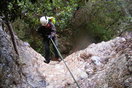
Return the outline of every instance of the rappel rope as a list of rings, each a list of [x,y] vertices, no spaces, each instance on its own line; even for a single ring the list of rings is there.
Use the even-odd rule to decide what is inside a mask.
[[[58,53],[61,59],[64,63],[69,72],[72,77],[78,88],[80,88],[80,87],[72,73],[67,65],[64,60],[62,56],[57,47],[51,37],[50,39]]]

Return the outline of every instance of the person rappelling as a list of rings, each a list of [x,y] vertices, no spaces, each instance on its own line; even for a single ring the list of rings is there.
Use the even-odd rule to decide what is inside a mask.
[[[44,52],[45,61],[43,62],[48,63],[49,63],[51,59],[50,56],[50,46],[51,42],[50,39],[52,39],[57,47],[58,47],[58,45],[56,33],[56,28],[54,24],[55,24],[55,18],[53,17],[42,16],[40,19],[41,26],[38,28],[38,33],[43,37],[44,49],[45,49]],[[54,51],[55,58],[53,59],[58,60],[59,60],[59,56],[58,53],[53,44],[52,44]]]
[[[40,18],[40,23],[42,24],[38,29],[38,33],[43,37],[43,41],[45,46],[45,61],[43,62],[48,63],[49,63],[51,59],[50,58],[50,43],[52,43],[54,50],[55,57],[58,61],[59,60],[59,56],[60,58],[64,63],[70,74],[76,84],[78,88],[80,88],[80,87],[71,71],[70,70],[68,66],[64,60],[64,59],[61,54],[58,48],[58,45],[56,37],[56,29],[54,23],[55,25],[55,19],[52,17],[48,17],[44,16]]]

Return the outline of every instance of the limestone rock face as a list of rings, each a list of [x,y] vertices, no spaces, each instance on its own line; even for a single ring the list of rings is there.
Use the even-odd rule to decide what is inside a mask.
[[[70,69],[81,88],[132,88],[132,34],[130,33],[125,37],[118,37],[114,39],[107,42],[103,42],[96,44],[92,44],[85,49],[74,53],[65,58],[64,60]],[[40,54],[39,54],[31,48],[29,44],[28,45],[24,43],[21,40],[19,47],[21,59],[19,61],[22,66],[22,70],[23,78],[22,83],[21,85],[17,85],[17,88],[77,88],[77,87],[68,71],[63,62],[64,61],[58,62],[51,61],[50,64],[43,63],[44,59]]]

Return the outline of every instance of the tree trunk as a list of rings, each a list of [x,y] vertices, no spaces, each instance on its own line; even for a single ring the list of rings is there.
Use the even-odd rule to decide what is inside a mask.
[[[8,20],[6,24],[10,33],[11,38],[13,45],[15,51],[18,56],[19,54],[19,52],[18,51],[16,42],[15,37],[13,30],[13,28],[10,22]]]

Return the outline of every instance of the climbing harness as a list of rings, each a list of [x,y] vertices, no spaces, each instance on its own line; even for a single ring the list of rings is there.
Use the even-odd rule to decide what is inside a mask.
[[[64,63],[69,72],[72,77],[78,88],[80,88],[80,87],[76,80],[75,79],[75,78],[67,65],[64,60],[62,56],[57,47],[51,37],[50,39],[58,53],[61,59]]]

